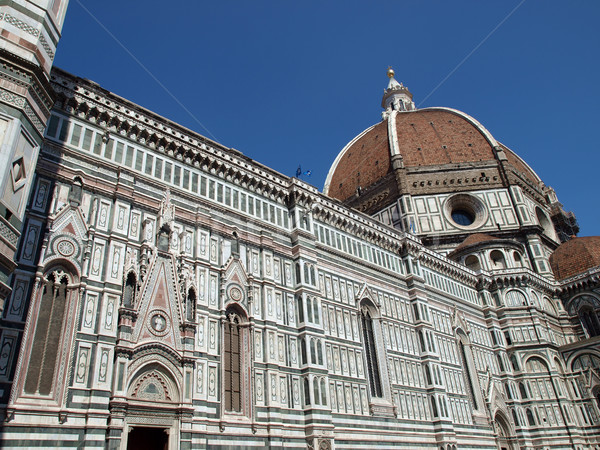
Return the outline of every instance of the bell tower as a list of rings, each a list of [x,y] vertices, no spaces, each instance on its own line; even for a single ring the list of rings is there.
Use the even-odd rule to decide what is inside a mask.
[[[11,292],[7,280],[16,267],[16,251],[21,232],[26,204],[34,176],[34,169],[55,96],[49,82],[50,72],[64,21],[68,0],[39,0],[24,2],[4,2],[0,7],[0,71],[3,82],[0,91],[0,314],[3,310],[5,300]]]

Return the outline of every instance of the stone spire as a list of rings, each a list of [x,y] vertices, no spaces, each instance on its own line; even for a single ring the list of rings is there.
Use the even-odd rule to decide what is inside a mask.
[[[409,90],[394,78],[395,72],[390,66],[387,72],[389,79],[388,87],[384,91],[384,93],[381,106],[388,112],[393,110],[398,111],[410,111],[416,109],[413,101],[412,100],[413,97]]]

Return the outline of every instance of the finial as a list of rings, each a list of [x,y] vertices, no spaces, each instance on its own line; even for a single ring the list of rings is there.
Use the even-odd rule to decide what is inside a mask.
[[[393,69],[392,70],[391,66],[388,66],[387,75],[390,79],[394,77],[395,73]]]

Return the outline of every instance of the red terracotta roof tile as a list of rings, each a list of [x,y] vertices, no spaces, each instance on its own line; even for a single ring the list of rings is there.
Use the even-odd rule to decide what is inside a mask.
[[[555,277],[559,280],[563,280],[584,272],[592,268],[600,265],[600,236],[592,236],[588,237],[576,237],[560,245],[551,255],[549,261]]]

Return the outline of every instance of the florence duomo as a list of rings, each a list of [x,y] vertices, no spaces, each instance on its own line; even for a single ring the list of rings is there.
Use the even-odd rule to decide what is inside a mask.
[[[501,450],[600,449],[600,236],[580,237],[576,218],[515,149],[503,144],[479,120],[453,107],[421,107],[399,72],[381,67],[382,98],[373,98],[372,119],[358,135],[322,156],[331,161],[322,192],[300,177],[288,177],[213,139],[192,131],[93,82],[52,65],[67,10],[67,0],[0,1],[0,140],[1,150],[0,247],[0,444],[1,448],[170,449],[220,448]]]

